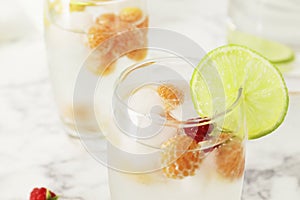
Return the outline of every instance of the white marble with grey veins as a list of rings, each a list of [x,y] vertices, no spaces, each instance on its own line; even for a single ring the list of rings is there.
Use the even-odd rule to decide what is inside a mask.
[[[46,186],[62,195],[62,200],[105,200],[109,197],[107,184],[106,169],[97,162],[87,153],[78,140],[69,138],[62,129],[57,114],[48,77],[48,72],[45,61],[45,54],[42,35],[39,31],[32,30],[31,35],[12,42],[0,42],[0,158],[0,200],[18,200],[27,199],[32,188],[36,186]],[[300,127],[299,119],[300,107],[300,95],[291,97],[290,109],[285,124],[273,134],[264,138],[248,143],[247,160],[247,168],[244,187],[243,200],[300,200]],[[205,1],[201,0],[188,0],[184,1],[176,0],[150,0],[149,5],[152,25],[169,28],[184,33],[199,43],[207,50],[225,44],[226,0]]]

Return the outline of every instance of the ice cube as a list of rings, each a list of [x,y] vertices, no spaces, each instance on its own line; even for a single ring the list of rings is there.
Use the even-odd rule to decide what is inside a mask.
[[[145,128],[150,127],[153,122],[154,117],[155,119],[160,116],[164,116],[164,106],[163,102],[160,97],[157,93],[154,87],[150,86],[144,86],[133,93],[128,99],[128,110],[129,116],[131,120],[134,125],[140,128]]]

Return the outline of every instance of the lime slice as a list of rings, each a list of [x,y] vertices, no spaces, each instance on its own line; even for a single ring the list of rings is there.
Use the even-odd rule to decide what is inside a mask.
[[[269,40],[256,36],[237,31],[230,31],[228,37],[228,42],[232,44],[237,44],[241,45],[246,46],[256,51],[262,55],[263,55],[272,62],[274,63],[289,62],[293,60],[294,60],[294,53],[292,49],[285,45],[274,41]]]
[[[240,102],[243,107],[243,112],[245,116],[249,139],[259,138],[272,132],[283,122],[288,108],[289,100],[287,88],[282,76],[278,70],[271,62],[248,48],[236,45],[227,45],[216,49],[207,54],[201,61],[198,66],[194,71],[190,84],[193,102],[196,109],[200,116],[211,116],[214,114],[213,107],[213,96],[209,88],[217,88],[217,86],[208,86],[207,84],[213,85],[215,81],[207,82],[207,78],[204,79],[203,72],[212,71],[216,68],[217,74],[212,74],[215,76],[215,80],[220,79],[223,86],[222,88],[225,102],[225,108],[228,109],[235,101],[241,90],[242,92]],[[228,122],[239,122],[237,113],[226,116],[224,124],[228,125]]]
[[[96,4],[92,2],[85,2],[77,0],[71,0],[69,4],[69,8],[70,12],[82,12],[86,10],[84,9],[88,6],[96,6]]]

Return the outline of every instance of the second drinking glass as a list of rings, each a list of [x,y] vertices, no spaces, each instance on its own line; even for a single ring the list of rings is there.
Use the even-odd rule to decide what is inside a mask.
[[[129,52],[125,55],[121,55],[124,51],[147,45],[147,34],[144,30],[143,34],[132,34],[126,38],[110,39],[119,33],[140,28],[144,28],[148,27],[148,17],[145,0],[110,0],[106,1],[94,0],[45,0],[45,37],[50,74],[55,98],[57,103],[60,116],[66,130],[72,136],[78,136],[77,131],[84,137],[94,137],[96,133],[101,131],[93,117],[94,115],[93,105],[86,101],[89,97],[85,95],[86,91],[80,91],[82,95],[74,101],[73,95],[78,74],[83,63],[88,56],[94,49],[98,53],[93,53],[94,58],[92,63],[86,68],[89,73],[87,80],[105,76],[109,77],[119,66],[117,59],[122,56],[126,59],[127,64],[142,60],[147,57],[147,50],[137,50]],[[110,40],[105,46],[100,49],[95,49],[106,40]],[[76,124],[74,117],[76,115]]]

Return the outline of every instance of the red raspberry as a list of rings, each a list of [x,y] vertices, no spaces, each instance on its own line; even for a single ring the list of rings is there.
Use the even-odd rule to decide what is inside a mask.
[[[30,194],[30,200],[56,200],[58,199],[58,195],[57,197],[56,194],[47,189],[43,187],[41,188],[34,188]]]
[[[184,128],[185,134],[191,137],[198,143],[204,140],[207,136],[213,130],[214,126],[213,124],[209,123],[205,125],[203,125],[190,127]],[[194,119],[190,119],[187,124],[194,124],[196,120],[199,120],[199,123],[209,122],[210,121],[209,119],[195,118]]]

